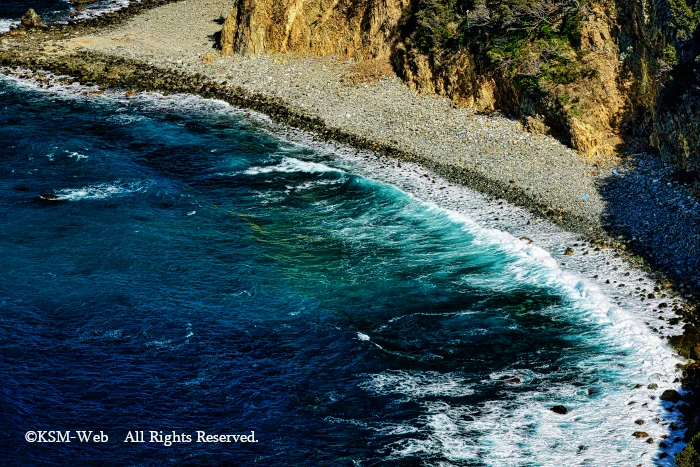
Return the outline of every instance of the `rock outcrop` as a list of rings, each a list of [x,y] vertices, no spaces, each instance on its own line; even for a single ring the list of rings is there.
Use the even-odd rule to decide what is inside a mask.
[[[21,18],[21,24],[26,28],[37,28],[43,26],[43,22],[41,18],[34,10],[30,8]]]
[[[332,0],[328,1],[284,0],[235,0],[223,26],[220,41],[221,52],[225,55],[236,53],[289,53],[301,55],[336,55],[358,58],[375,58],[389,55],[398,36],[397,26],[403,10],[408,4],[408,0]]]

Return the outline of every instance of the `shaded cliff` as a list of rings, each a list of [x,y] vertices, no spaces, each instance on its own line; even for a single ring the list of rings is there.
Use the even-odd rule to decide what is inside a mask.
[[[397,74],[417,91],[448,96],[458,105],[482,111],[499,110],[520,118],[532,132],[551,132],[591,158],[605,158],[619,151],[624,135],[643,136],[666,157],[677,161],[688,170],[700,168],[697,152],[700,117],[698,113],[698,39],[699,5],[681,0],[646,0],[580,2],[573,0],[363,0],[358,2],[347,0],[314,1],[302,0],[232,0],[219,43],[223,53],[290,53],[304,55],[338,55],[357,59],[389,57]]]

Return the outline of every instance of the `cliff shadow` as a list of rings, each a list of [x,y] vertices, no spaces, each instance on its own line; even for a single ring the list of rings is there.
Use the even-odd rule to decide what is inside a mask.
[[[682,170],[676,165],[663,160],[658,155],[648,152],[638,152],[626,156],[620,166],[611,170],[610,174],[598,184],[599,192],[606,203],[606,208],[602,214],[601,223],[604,229],[624,243],[632,252],[640,256],[678,282],[686,294],[700,293],[700,200],[698,186],[699,174]]]

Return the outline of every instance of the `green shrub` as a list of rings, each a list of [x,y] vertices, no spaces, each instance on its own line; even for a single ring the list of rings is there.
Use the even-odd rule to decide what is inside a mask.
[[[449,54],[458,47],[466,47],[485,65],[509,71],[514,80],[522,90],[534,90],[546,83],[569,84],[587,76],[581,61],[585,53],[580,49],[582,22],[581,5],[569,0],[415,0],[405,13],[402,22],[402,32],[421,53],[437,55]]]
[[[668,0],[670,9],[670,24],[675,30],[679,38],[687,38],[691,36],[700,22],[700,14],[699,5],[696,5],[696,9],[694,10],[683,0]]]
[[[700,467],[700,432],[694,436],[683,450],[675,457],[676,467]]]
[[[674,66],[678,64],[678,59],[676,50],[674,46],[669,44],[664,49],[663,54],[663,58],[665,62],[669,65]]]

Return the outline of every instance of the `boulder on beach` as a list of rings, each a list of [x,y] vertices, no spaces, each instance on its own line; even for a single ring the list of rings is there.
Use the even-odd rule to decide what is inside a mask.
[[[210,53],[204,53],[206,54],[202,55],[201,59],[204,64],[211,64],[215,62],[215,58],[214,54]]]
[[[37,28],[43,26],[43,22],[40,16],[31,8],[21,17],[21,24],[26,28]]]

